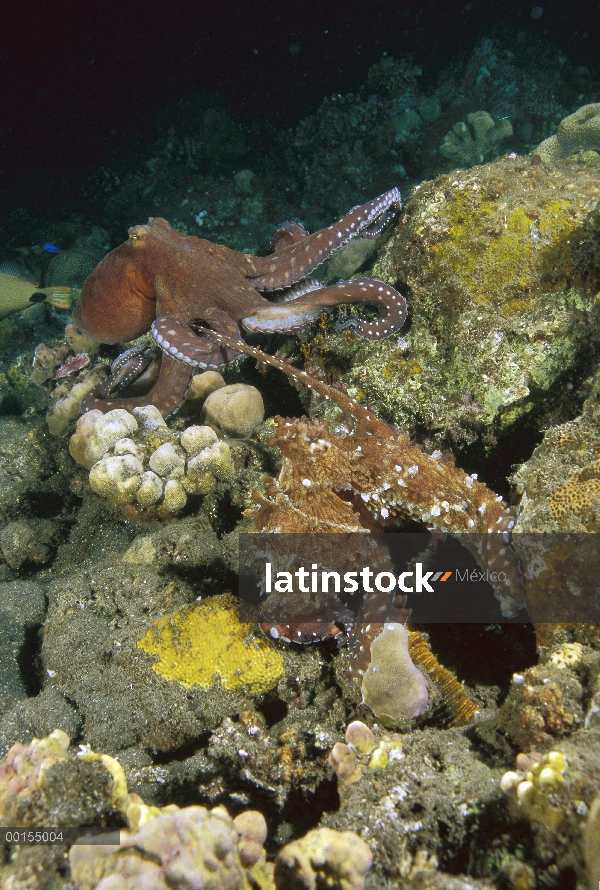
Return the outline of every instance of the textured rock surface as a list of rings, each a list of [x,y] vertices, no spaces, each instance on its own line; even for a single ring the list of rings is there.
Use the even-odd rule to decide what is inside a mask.
[[[52,585],[49,592],[50,606],[45,628],[42,661],[48,678],[47,685],[63,691],[85,717],[86,738],[94,747],[110,752],[139,743],[161,751],[187,743],[200,734],[232,707],[232,696],[221,691],[219,709],[211,702],[210,695],[199,690],[186,693],[184,688],[160,678],[151,668],[152,661],[136,645],[153,619],[193,600],[194,595],[187,584],[179,581],[174,588],[169,580],[156,575],[153,569],[127,565],[103,575],[102,589],[97,591],[94,581],[98,568],[80,572],[79,577]]]
[[[529,460],[521,465],[512,478],[521,498],[517,527],[518,531],[534,533],[553,532],[559,533],[600,531],[600,471],[598,467],[598,454],[600,447],[600,371],[585,381],[583,391],[587,395],[581,414],[573,419],[549,429]]]
[[[585,853],[589,882],[589,886],[590,890],[595,890],[600,882],[600,796],[593,802],[585,832]]]
[[[333,352],[350,355],[352,368],[341,376],[356,398],[374,407],[378,415],[427,437],[434,448],[440,441],[455,449],[477,442],[490,452],[507,436],[521,436],[522,426],[555,408],[561,397],[560,382],[580,373],[598,342],[597,257],[593,212],[600,198],[600,169],[570,163],[551,168],[522,158],[505,158],[488,165],[449,174],[418,186],[407,201],[401,221],[372,272],[398,286],[410,302],[412,322],[408,332],[373,345],[353,338],[349,332],[326,335],[329,362]],[[319,360],[319,344],[308,341],[304,346],[310,361]]]
[[[33,582],[18,581],[0,584],[0,713],[4,713],[30,694],[27,683],[31,681],[35,672],[31,662],[35,648],[36,638],[46,611],[46,599],[42,589]]]
[[[0,417],[0,437],[2,444],[0,455],[0,519],[21,516],[26,512],[30,497],[55,470],[56,466],[42,423],[38,421],[29,423],[13,417]]]

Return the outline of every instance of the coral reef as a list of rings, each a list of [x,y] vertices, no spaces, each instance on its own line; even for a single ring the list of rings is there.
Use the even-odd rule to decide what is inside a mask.
[[[43,739],[34,739],[27,745],[15,744],[0,764],[0,821],[3,826],[35,827],[40,825],[70,827],[93,824],[103,826],[111,823],[118,826],[124,824],[130,807],[137,817],[143,807],[140,801],[129,798],[123,772],[118,762],[104,755],[92,755],[76,758],[68,756],[70,737],[62,730],[56,730]]]
[[[338,784],[338,790],[342,793],[352,784],[359,781],[362,775],[364,765],[373,770],[384,769],[391,760],[402,757],[402,739],[397,734],[391,737],[385,736],[378,742],[370,728],[360,721],[352,721],[345,730],[345,742],[336,742],[329,754],[328,761],[336,773]]]
[[[255,387],[244,384],[235,384],[218,388],[207,397],[204,403],[204,421],[229,436],[249,436],[264,419],[264,404],[261,394]]]
[[[600,458],[591,463],[582,470],[570,477],[566,484],[557,490],[549,500],[550,513],[554,519],[562,519],[568,512],[583,517],[588,517],[600,497]]]
[[[546,430],[542,441],[535,449],[531,457],[518,468],[512,480],[522,498],[517,528],[521,531],[531,533],[554,532],[560,533],[591,532],[600,530],[600,521],[596,469],[600,444],[598,425],[600,418],[600,371],[583,381],[582,391],[585,400],[580,414],[573,419]]]
[[[271,441],[282,449],[282,464],[278,479],[269,486],[265,495],[256,494],[255,526],[259,532],[350,532],[389,529],[407,519],[435,523],[452,531],[482,530],[487,543],[479,551],[478,542],[464,544],[487,565],[500,564],[506,580],[495,587],[503,612],[511,614],[522,606],[522,583],[520,568],[504,537],[515,524],[500,498],[473,478],[410,444],[408,437],[377,420],[371,413],[341,391],[245,344],[241,348],[262,363],[278,368],[295,381],[328,398],[357,423],[353,432],[343,423],[332,433],[326,423],[277,418],[278,436]],[[360,681],[363,698],[381,717],[397,720],[418,715],[427,704],[426,682],[415,668],[399,639],[393,647],[380,646],[392,660],[380,674],[376,663],[371,668],[371,652],[374,641],[383,633],[382,642],[393,636],[385,630],[380,616],[394,607],[387,593],[366,596],[352,635],[355,641],[343,678],[353,687]],[[453,717],[475,713],[468,699],[452,692],[458,705]],[[400,673],[413,681],[406,689],[389,678]],[[386,561],[384,547],[378,555],[372,552],[366,565]],[[389,624],[396,638],[405,633],[401,625]],[[382,694],[386,689],[393,694],[383,703]],[[214,332],[213,337],[228,344],[228,339]],[[456,499],[452,506],[447,499],[453,491]]]
[[[215,683],[229,690],[245,690],[250,694],[265,692],[273,688],[284,675],[284,663],[281,655],[266,638],[255,638],[252,632],[252,624],[240,622],[238,602],[230,596],[219,596],[163,617],[152,624],[138,644],[139,648],[149,654],[159,656],[153,668],[160,676],[179,683],[188,688],[197,685],[207,690]]]
[[[467,123],[459,120],[445,136],[443,143],[440,148],[440,154],[460,167],[470,167],[477,164],[482,164],[487,155],[498,151],[499,143],[513,134],[512,126],[509,119],[494,120],[486,111],[478,111],[467,114]]]
[[[521,674],[513,676],[510,691],[500,711],[499,722],[513,742],[522,750],[543,750],[553,743],[555,739],[571,733],[583,723],[582,696],[582,686],[573,671],[561,665],[547,663],[531,667]]]
[[[509,771],[502,776],[501,787],[509,795],[514,805],[521,809],[530,820],[541,823],[551,831],[556,831],[564,817],[562,810],[551,802],[551,796],[556,787],[564,782],[564,773],[567,768],[567,761],[560,751],[551,751],[543,756],[537,755],[519,755],[517,763],[518,771]]]
[[[106,367],[102,365],[86,372],[72,384],[70,380],[55,388],[53,395],[54,401],[46,416],[48,427],[53,436],[63,436],[72,428],[72,424],[81,415],[81,404],[88,394],[106,378]]]
[[[536,147],[534,153],[545,161],[550,162],[562,161],[580,152],[592,151],[600,152],[600,103],[584,105],[561,121],[555,134],[546,139]]]
[[[402,624],[387,623],[371,643],[370,650],[370,662],[363,676],[361,688],[363,701],[379,719],[397,723],[409,720],[421,714],[427,706],[429,699],[426,681],[422,673],[413,664],[410,657],[407,632]]]
[[[600,374],[596,373],[584,380],[578,396],[585,399],[581,413],[573,419],[546,429],[541,443],[535,448],[531,457],[519,467],[511,479],[521,497],[521,505],[516,528],[515,544],[521,559],[527,581],[527,598],[530,615],[537,624],[548,624],[546,630],[538,629],[538,641],[545,646],[545,636],[551,636],[569,621],[597,623],[600,612],[600,599],[597,582],[599,566],[597,533],[600,528],[600,501],[597,496],[596,466],[600,445],[598,433]],[[554,632],[550,626],[552,621],[556,627]]]
[[[373,857],[368,845],[352,832],[337,832],[327,828],[312,830],[303,838],[286,845],[276,858],[274,874],[276,886],[282,890],[311,890],[316,887],[323,886],[344,890],[362,890],[365,886],[365,875],[371,867]]]
[[[474,810],[481,805],[492,805],[498,794],[498,773],[480,761],[473,761],[467,756],[472,743],[461,729],[445,730],[443,736],[430,730],[413,732],[402,738],[402,747],[393,750],[384,769],[371,770],[363,767],[359,779],[342,790],[339,811],[325,815],[321,824],[340,830],[352,830],[368,842],[376,838],[371,887],[399,884],[417,866],[419,853],[435,858],[428,876],[432,882],[436,864],[456,873],[461,866],[449,868],[452,852],[465,847]],[[421,782],[428,788],[424,794]]]
[[[200,887],[212,890],[246,890],[248,883],[237,849],[238,835],[235,825],[224,808],[216,808],[211,812],[202,807],[189,807],[185,809],[160,813],[133,832],[122,832],[120,846],[99,845],[91,846],[72,845],[69,858],[73,877],[82,890],[105,890],[132,887],[134,882],[137,887],[150,887],[163,890],[176,886],[182,890],[193,890]]]
[[[75,460],[90,470],[89,480],[92,490],[115,506],[135,505],[141,510],[155,508],[159,514],[177,513],[184,508],[189,494],[208,494],[215,489],[218,481],[230,482],[234,475],[234,466],[230,448],[226,442],[219,440],[210,426],[190,426],[179,435],[168,429],[158,410],[152,406],[134,409],[134,414],[118,408],[103,414],[99,411],[90,411],[81,416],[70,442],[70,453]]]
[[[57,368],[61,366],[68,354],[68,346],[64,344],[52,348],[43,343],[36,347],[33,360],[31,374],[31,382],[37,385],[41,385],[53,376]]]
[[[33,740],[29,746],[14,745],[0,764],[0,823],[4,825],[56,825],[64,829],[82,826],[105,829],[105,843],[86,844],[76,830],[70,831],[60,852],[69,847],[70,878],[83,890],[102,890],[151,886],[163,890],[176,886],[188,890],[200,887],[217,890],[288,890],[292,887],[311,889],[325,881],[330,890],[363,890],[365,877],[374,859],[368,845],[351,832],[320,828],[282,847],[273,865],[267,862],[264,846],[267,838],[267,825],[261,812],[245,809],[232,819],[224,807],[189,806],[181,809],[173,804],[163,807],[147,806],[137,794],[129,792],[122,764],[108,755],[96,753],[86,745],[75,755],[69,751],[69,735],[58,729],[45,738]],[[44,848],[17,847],[9,864],[0,862],[0,880],[22,880],[30,868],[42,867],[47,881],[60,880],[61,857],[47,857]],[[68,792],[61,790],[61,781],[70,780]],[[114,844],[114,829],[120,832],[120,843]]]
[[[264,890],[298,887],[513,890],[597,885],[600,779],[599,547],[598,333],[600,273],[600,185],[590,133],[597,127],[597,77],[533,34],[503,25],[487,32],[435,82],[410,60],[383,56],[352,95],[328,97],[314,114],[286,133],[255,121],[241,125],[200,98],[161,112],[160,140],[136,151],[134,168],[96,170],[78,201],[111,231],[92,232],[93,219],[41,220],[22,209],[0,219],[7,255],[17,253],[48,285],[81,283],[83,255],[101,257],[133,222],[161,214],[183,235],[198,234],[244,254],[265,255],[275,221],[300,217],[311,231],[326,227],[353,205],[401,180],[413,191],[398,229],[376,241],[356,238],[322,268],[324,284],[365,271],[389,235],[374,272],[407,292],[412,315],[409,330],[385,342],[367,344],[355,337],[356,310],[336,308],[300,338],[260,335],[259,343],[316,366],[355,398],[273,360],[295,385],[309,417],[230,427],[223,442],[200,412],[210,390],[251,382],[264,394],[268,415],[301,413],[295,394],[241,364],[193,377],[186,401],[168,427],[152,410],[106,421],[93,411],[81,420],[67,450],[82,399],[93,385],[119,397],[144,391],[158,365],[146,339],[120,358],[68,327],[65,341],[53,308],[1,321],[0,414],[0,751],[20,742],[0,771],[1,824],[122,826],[126,846],[119,851],[73,848],[69,869],[66,848],[8,847],[0,858],[0,885],[20,890],[83,888],[209,883]],[[480,567],[505,557],[512,561],[511,587],[496,591],[505,613],[517,610],[524,588],[535,629],[517,624],[402,628],[413,600],[384,594],[352,615],[351,604],[310,597],[281,614],[262,598],[255,622],[235,620],[220,594],[236,585],[240,532],[264,529],[279,560],[310,560],[310,552],[292,553],[281,531],[351,531],[353,543],[331,555],[342,563],[395,568],[376,531],[458,529],[472,521],[474,529],[501,528]],[[378,650],[393,641],[392,708],[371,697],[373,682],[386,679]],[[403,736],[382,729],[388,710],[401,720],[422,706],[425,679],[431,704]],[[439,177],[452,164],[480,164],[500,148],[528,154]],[[272,665],[248,682],[247,664],[256,644]],[[37,742],[59,727],[81,746],[68,753],[64,736]],[[87,476],[97,466],[93,483],[121,506],[95,495]],[[48,240],[62,248],[51,260],[41,245]],[[165,651],[150,654],[137,644],[146,639]],[[301,231],[296,222],[278,232],[280,239]],[[416,687],[398,681],[398,670],[413,677]],[[201,684],[189,663],[202,662]],[[491,141],[513,127],[505,143]]]
[[[266,824],[260,812],[245,811],[232,820],[223,806],[210,811],[202,807],[179,808],[173,805],[161,809],[144,804],[139,796],[128,791],[126,778],[121,764],[112,757],[84,748],[75,756],[69,753],[69,736],[57,729],[44,739],[34,739],[29,746],[14,745],[0,764],[0,821],[2,825],[77,827],[86,826],[120,830],[120,844],[89,845],[74,843],[77,832],[71,832],[62,849],[71,844],[69,857],[72,875],[78,887],[89,888],[115,886],[141,886],[140,882],[153,882],[152,886],[168,888],[174,885],[192,888],[197,886],[198,873],[204,873],[207,887],[247,890],[249,886],[270,890],[274,886],[262,845],[266,838]],[[22,875],[36,860],[36,854],[43,850],[23,847],[13,857],[12,875]],[[49,863],[48,874],[58,878],[60,861]],[[8,877],[6,866],[0,865],[3,879]],[[62,784],[65,780],[69,783],[67,793]]]

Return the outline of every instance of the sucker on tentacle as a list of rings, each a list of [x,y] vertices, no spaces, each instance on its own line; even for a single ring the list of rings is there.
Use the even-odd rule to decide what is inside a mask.
[[[158,353],[148,344],[143,344],[129,349],[117,356],[111,366],[111,375],[103,386],[107,397],[127,388],[142,377],[156,359]]]
[[[160,410],[163,417],[168,417],[177,412],[186,397],[192,378],[192,369],[166,354],[162,353],[159,377],[152,391],[156,406]],[[148,396],[138,396],[129,398],[109,399],[103,398],[102,390],[98,387],[82,402],[82,413],[86,413],[92,410],[107,412],[115,408],[122,408],[131,412],[135,407],[143,407],[149,404]]]
[[[315,320],[323,309],[340,304],[339,294],[343,291],[344,303],[364,302],[378,306],[384,310],[377,320],[361,320],[355,327],[356,334],[364,338],[374,340],[386,338],[402,327],[406,320],[408,308],[405,298],[388,284],[366,278],[346,280],[327,287],[311,289],[305,299],[300,296],[293,300],[272,304],[241,320],[243,327],[252,332],[288,332],[295,333],[305,328],[307,318]]]

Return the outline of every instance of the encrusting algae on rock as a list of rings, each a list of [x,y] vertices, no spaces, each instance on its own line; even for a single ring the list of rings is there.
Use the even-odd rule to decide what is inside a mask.
[[[418,185],[407,199],[404,213],[374,266],[374,274],[409,293],[413,323],[400,337],[367,344],[331,326],[312,363],[322,364],[382,417],[427,439],[431,447],[463,449],[478,441],[490,456],[504,436],[521,436],[519,423],[556,401],[564,375],[577,372],[586,351],[596,338],[599,303],[595,278],[586,268],[596,245],[591,220],[600,199],[600,168],[567,162],[559,165],[535,165],[531,159],[509,156],[484,166],[449,173]]]
[[[253,636],[251,623],[240,622],[238,601],[228,594],[211,598],[193,606],[181,609],[154,622],[137,645],[148,654],[159,656],[152,668],[163,678],[177,682],[188,688],[197,685],[207,690],[216,682],[225,689],[235,691],[247,690],[249,694],[263,693],[275,687],[285,674],[283,657],[266,638]]]

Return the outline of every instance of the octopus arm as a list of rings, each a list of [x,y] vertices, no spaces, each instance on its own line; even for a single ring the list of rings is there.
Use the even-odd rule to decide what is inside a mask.
[[[344,244],[358,235],[364,234],[368,237],[374,237],[382,230],[382,223],[388,224],[402,207],[399,190],[394,188],[372,201],[355,208],[336,224],[305,237],[295,228],[287,238],[291,243],[286,247],[281,247],[286,239],[283,235],[277,242],[277,253],[263,259],[268,261],[266,270],[249,278],[251,284],[260,291],[271,291],[286,288],[306,277]]]
[[[184,400],[192,378],[192,369],[168,355],[163,354],[158,379],[150,393],[144,396],[132,398],[106,399],[102,397],[104,393],[101,384],[86,398],[82,406],[84,413],[93,410],[99,410],[105,412],[118,408],[124,409],[131,412],[135,407],[141,407],[151,404],[156,406],[165,419],[176,412]]]
[[[209,337],[199,336],[188,326],[183,324],[173,317],[164,316],[155,320],[151,329],[151,333],[154,340],[167,356],[172,357],[178,362],[193,368],[204,368],[216,367],[241,357],[243,353],[231,345],[222,345]],[[228,331],[230,344],[243,342],[236,324],[229,318]],[[236,333],[231,338],[231,329],[234,325]]]
[[[294,333],[305,328],[326,308],[348,303],[370,303],[376,305],[381,311],[380,318],[373,320],[361,320],[356,327],[356,333],[365,338],[375,340],[388,337],[403,326],[407,316],[407,304],[405,298],[391,286],[384,283],[366,278],[360,278],[350,281],[342,281],[328,287],[318,288],[286,302],[270,304],[243,318],[242,323],[245,329],[252,332],[285,332]]]
[[[272,253],[279,253],[293,245],[309,237],[309,233],[301,224],[291,221],[286,221],[278,226],[274,234],[270,244],[270,249]]]
[[[494,492],[456,466],[444,463],[426,454],[403,433],[393,430],[345,393],[261,350],[242,344],[240,350],[255,357],[261,364],[276,367],[295,383],[304,385],[330,400],[358,422],[355,431],[344,438],[330,438],[329,455],[335,449],[340,460],[346,454],[359,455],[355,469],[343,473],[352,491],[374,511],[373,518],[377,530],[381,500],[377,501],[369,496],[387,483],[386,496],[390,512],[429,524],[434,522],[438,528],[460,535],[482,569],[497,577],[490,581],[505,617],[513,617],[524,605],[524,583],[518,557],[510,545],[510,534],[515,523],[511,512]],[[323,456],[306,452],[304,439],[298,436],[294,425],[283,428],[298,450],[291,468],[301,467],[307,475],[318,467],[324,472]],[[226,345],[227,339],[207,331],[209,335]],[[323,427],[319,439],[331,434]],[[324,476],[320,485],[328,490]]]

